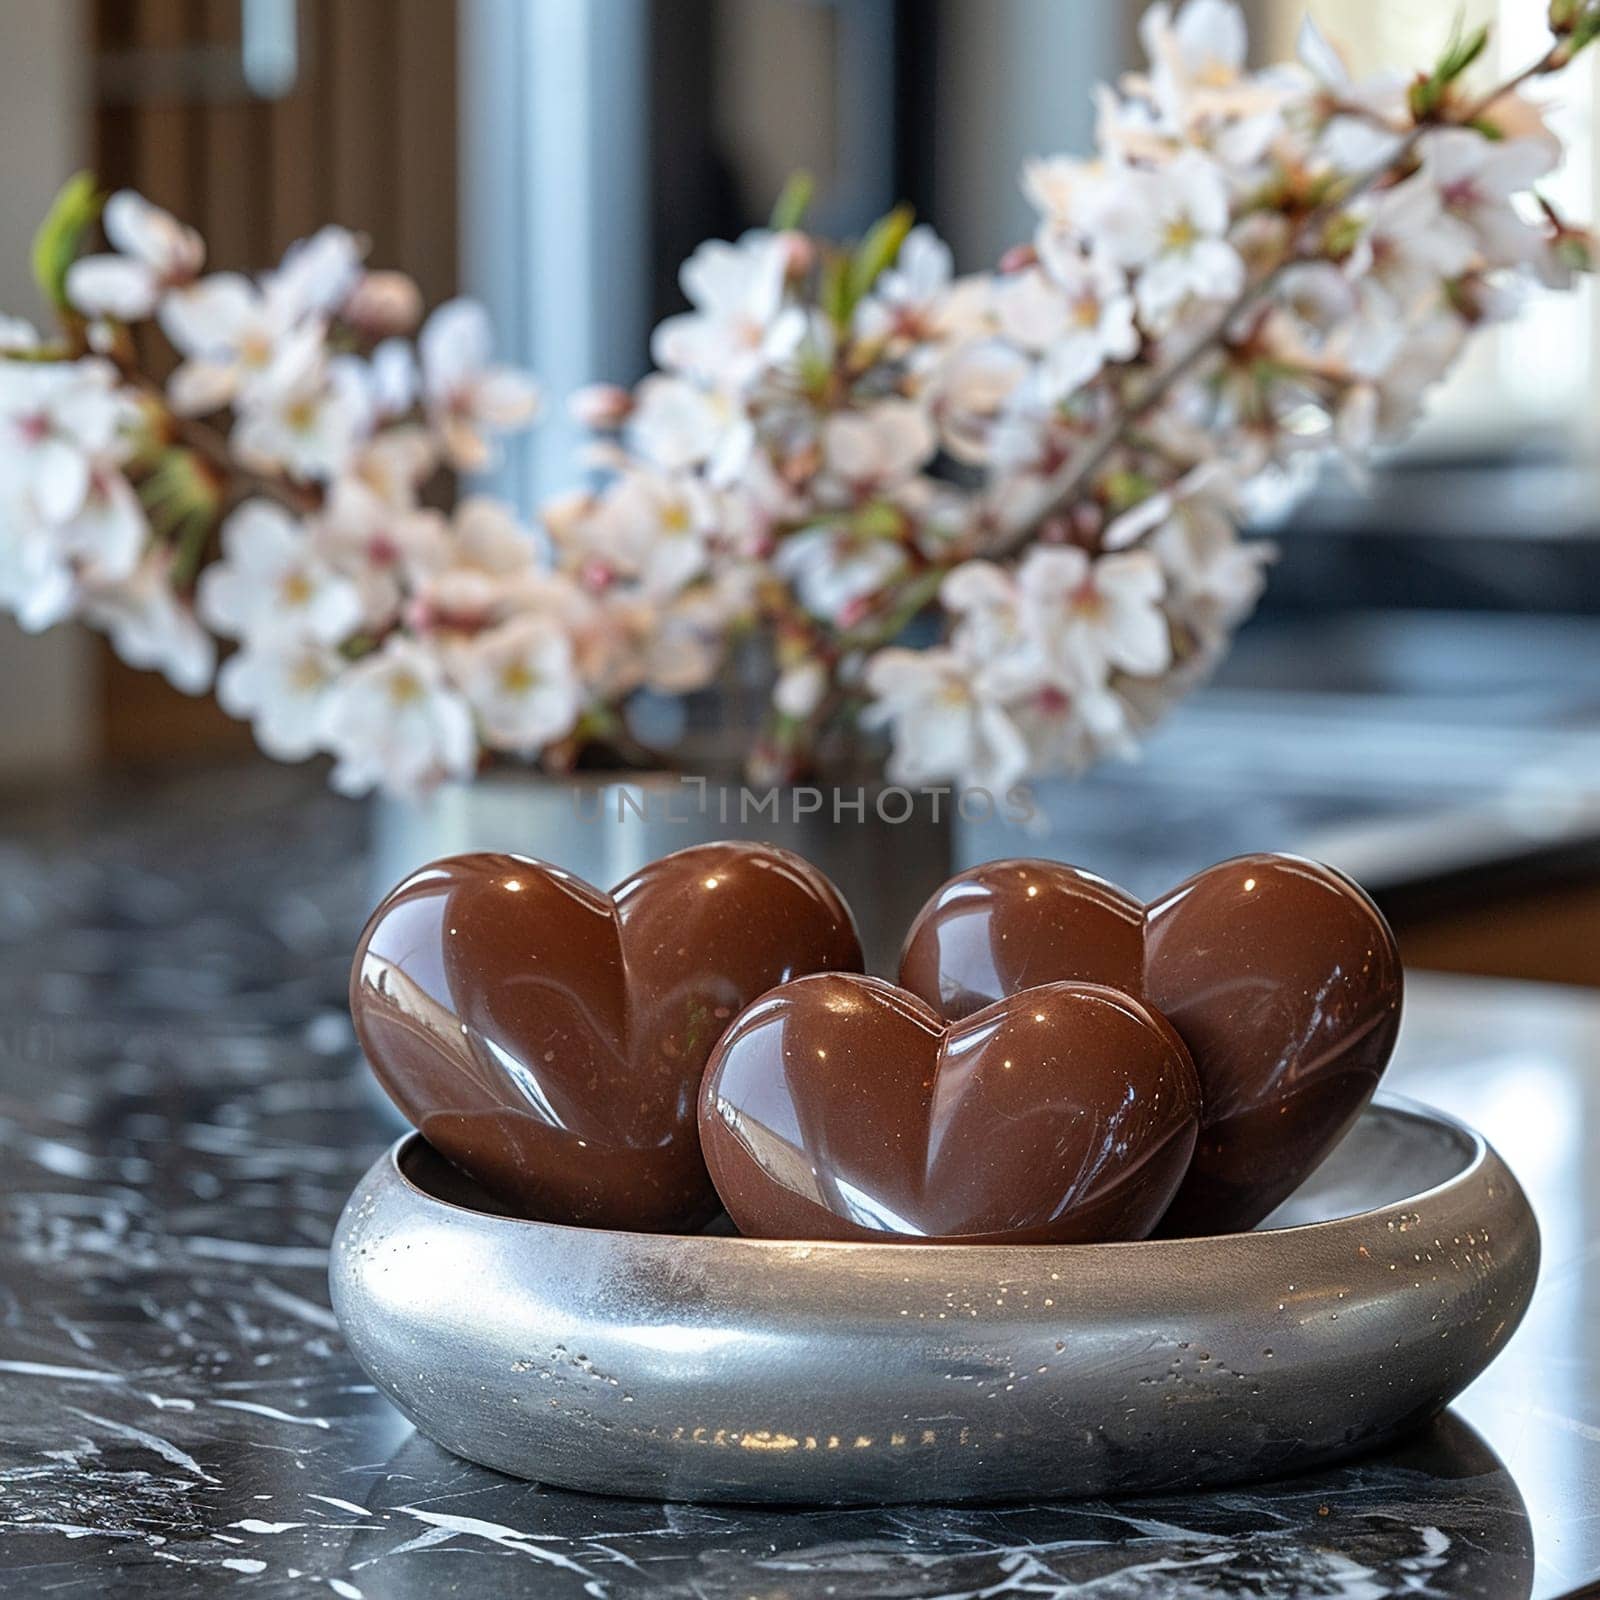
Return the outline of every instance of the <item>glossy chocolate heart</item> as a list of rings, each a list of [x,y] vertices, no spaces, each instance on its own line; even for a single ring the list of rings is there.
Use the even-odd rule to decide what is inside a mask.
[[[767,1237],[985,1243],[1061,1243],[1144,1237],[1162,1216],[1188,1167],[1198,1125],[1198,1085],[1186,1051],[1171,1026],[1138,1000],[1099,985],[1054,984],[1026,991],[949,1026],[918,998],[876,978],[821,974],[786,983],[745,1011],[722,1038],[709,1063],[699,1105],[702,1148],[717,1191],[741,1232]]]
[[[1139,995],[1171,1021],[1188,1046],[1201,1082],[1202,1128],[1190,1172],[1158,1232],[1182,1236],[1253,1227],[1294,1190],[1343,1136],[1369,1099],[1392,1051],[1400,1017],[1403,976],[1394,937],[1381,913],[1358,886],[1334,870],[1291,855],[1259,854],[1230,860],[1200,873],[1148,907],[1104,880],[1065,864],[1029,860],[991,862],[956,876],[935,893],[914,922],[902,954],[901,982],[952,1020],[1031,984],[1070,979],[1111,984]]]
[[[352,971],[349,999],[358,1037],[377,1076],[402,1112],[435,1148],[517,1212],[547,1220],[655,1231],[698,1227],[717,1209],[695,1132],[696,1097],[707,1055],[727,1024],[755,997],[801,972],[860,969],[861,950],[848,908],[827,878],[793,853],[757,844],[723,843],[693,847],[657,860],[610,895],[548,864],[516,856],[474,853],[440,860],[405,879],[377,908],[361,937]]]

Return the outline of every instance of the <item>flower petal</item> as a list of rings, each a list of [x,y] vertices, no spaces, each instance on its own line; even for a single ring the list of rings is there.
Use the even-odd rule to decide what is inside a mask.
[[[151,269],[140,261],[117,255],[97,255],[79,259],[69,267],[66,278],[66,293],[73,307],[86,316],[107,316],[126,323],[148,318],[155,309],[158,293],[158,281]]]
[[[194,356],[217,356],[235,351],[241,339],[262,320],[261,294],[249,279],[238,273],[217,273],[185,289],[168,294],[161,303],[160,320],[164,333],[183,354]]]

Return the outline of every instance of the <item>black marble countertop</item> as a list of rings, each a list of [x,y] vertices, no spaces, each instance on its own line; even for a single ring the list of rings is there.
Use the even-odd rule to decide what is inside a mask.
[[[362,811],[322,795],[301,775],[260,770],[149,796],[80,797],[0,815],[0,1594],[24,1596],[678,1596],[1206,1596],[1563,1595],[1600,1576],[1600,1011],[1588,992],[1417,977],[1391,1083],[1481,1126],[1521,1176],[1541,1217],[1546,1260],[1531,1314],[1502,1357],[1443,1420],[1401,1452],[1271,1487],[1185,1497],[1025,1507],[791,1512],[660,1505],[581,1496],[514,1482],[450,1457],[417,1435],[370,1386],[342,1346],[325,1297],[327,1239],[345,1196],[393,1127],[359,1067],[341,1001],[346,961],[369,890]]]

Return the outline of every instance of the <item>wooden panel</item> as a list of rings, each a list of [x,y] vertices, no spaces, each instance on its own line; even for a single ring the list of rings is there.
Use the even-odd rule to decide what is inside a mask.
[[[1415,922],[1398,922],[1397,935],[1406,965],[1461,973],[1600,986],[1600,884],[1592,881],[1552,886],[1534,893],[1485,898],[1468,910]]]
[[[92,13],[94,49],[117,66],[95,110],[95,166],[108,187],[133,186],[197,226],[209,241],[211,267],[258,270],[270,266],[288,244],[326,222],[338,221],[372,236],[374,262],[413,272],[431,303],[457,290],[455,0],[299,0],[300,79],[288,95],[272,103],[249,96],[238,76],[240,0],[96,0]],[[107,759],[151,761],[236,754],[249,746],[249,733],[207,702],[181,697],[158,676],[126,668],[105,648],[101,660],[102,750]],[[159,71],[144,80],[125,69],[140,58],[182,72]]]
[[[395,133],[398,121],[394,107],[396,84],[387,46],[390,36],[391,0],[346,0],[328,9],[321,44],[326,69],[321,75],[323,115],[329,134],[330,209],[335,217],[373,238],[375,260],[388,262],[397,236],[393,219],[396,202]]]
[[[191,215],[199,198],[191,181],[191,156],[195,129],[191,125],[191,108],[180,98],[163,93],[139,108],[133,154],[132,183],[150,199],[182,215]],[[133,47],[152,54],[181,50],[194,40],[186,0],[144,0],[134,11]]]
[[[440,213],[453,214],[456,191],[456,77],[457,35],[453,9],[428,0],[397,0],[390,10],[396,51],[392,81],[401,87],[403,111],[393,121],[398,169],[394,190],[398,211],[393,260],[415,275],[430,305],[454,292],[457,270],[454,231],[438,228]]]
[[[325,69],[315,24],[326,8],[310,8],[301,0],[299,6],[301,80],[295,91],[270,104],[267,146],[267,201],[271,223],[271,246],[274,257],[291,242],[308,235],[330,218],[323,200],[320,181],[328,166],[327,127],[319,127],[317,87],[319,73]]]
[[[241,96],[217,100],[200,113],[198,143],[200,205],[193,218],[208,240],[210,267],[235,271],[259,266],[270,258],[271,240],[268,214],[264,205],[243,203],[237,191],[241,172],[258,172],[265,163],[268,108],[259,101]],[[237,52],[242,42],[239,0],[199,0],[195,34],[204,45],[216,51]]]

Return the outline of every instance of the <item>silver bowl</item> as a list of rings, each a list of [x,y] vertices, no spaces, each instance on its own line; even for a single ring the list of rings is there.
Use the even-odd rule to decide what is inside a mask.
[[[330,1271],[333,1306],[353,1353],[371,1378],[426,1435],[469,1460],[554,1486],[669,1500],[834,1504],[1058,1498],[1187,1488],[1285,1475],[1381,1446],[1438,1412],[1489,1363],[1517,1326],[1531,1297],[1540,1253],[1537,1224],[1518,1182],[1483,1138],[1439,1112],[1380,1097],[1315,1176],[1256,1232],[1198,1239],[1060,1247],[814,1243],[586,1230],[505,1217],[413,1134],[377,1162],[352,1195],[337,1228]]]

